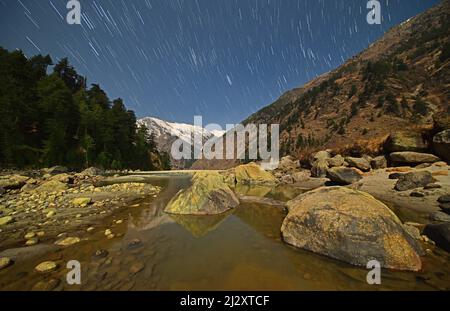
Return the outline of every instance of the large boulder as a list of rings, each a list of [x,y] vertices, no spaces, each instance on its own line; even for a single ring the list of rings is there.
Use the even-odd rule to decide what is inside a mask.
[[[421,152],[426,151],[428,146],[423,138],[422,134],[415,132],[410,131],[406,132],[399,132],[391,134],[387,140],[384,148],[388,153],[404,151],[408,151]]]
[[[315,162],[314,163],[311,169],[311,176],[319,178],[326,177],[327,171],[329,167],[328,164],[327,160],[319,160]]]
[[[423,251],[420,246],[410,235],[406,233],[400,221],[388,207],[367,193],[361,192],[343,187],[324,187],[303,194],[288,203],[289,212],[283,223],[281,230],[284,241],[296,247],[304,249],[355,265],[365,267],[370,260],[378,260],[382,267],[399,270],[420,271],[422,264],[419,254]]]
[[[387,168],[387,160],[385,156],[380,156],[373,158],[370,162],[372,169],[382,169]]]
[[[327,170],[327,176],[331,181],[336,183],[340,185],[349,185],[354,183],[357,182],[362,179],[362,176],[355,170],[351,168],[341,167],[335,167]]]
[[[350,167],[354,167],[364,172],[366,172],[370,171],[371,168],[370,161],[364,158],[346,157],[346,161]]]
[[[435,132],[439,132],[444,131],[450,129],[450,114],[447,112],[441,112],[433,115],[434,127]]]
[[[337,155],[332,158],[327,159],[327,160],[329,167],[337,167],[344,166],[348,163],[345,162],[345,158],[340,155]]]
[[[17,175],[8,175],[4,176],[0,176],[0,187],[4,189],[9,190],[19,189],[23,187],[30,178],[25,176]]]
[[[423,187],[436,181],[433,177],[431,173],[427,171],[419,171],[415,172],[412,172],[404,174],[399,177],[397,182],[395,186],[395,190],[400,191],[405,191],[415,189],[421,187]]]
[[[235,179],[237,183],[248,184],[276,184],[277,180],[271,173],[262,169],[258,164],[254,163],[248,163],[250,164],[241,165],[235,168],[234,173]]]
[[[395,152],[390,154],[390,160],[397,165],[398,164],[403,164],[414,165],[424,163],[432,163],[440,161],[440,158],[432,154],[415,152]]]
[[[58,192],[67,190],[68,188],[67,184],[63,183],[59,181],[53,180],[51,180],[44,183],[38,187],[33,191],[35,191],[39,193],[43,193]]]
[[[61,166],[56,166],[49,168],[45,168],[41,170],[43,174],[55,175],[67,173],[69,171],[67,167]]]
[[[189,215],[208,215],[221,214],[238,206],[240,201],[225,182],[223,176],[216,172],[210,172],[206,171],[195,173],[192,179],[192,185],[188,188],[181,191],[169,202],[164,211],[170,214]]]
[[[447,251],[448,252],[450,252],[450,223],[446,222],[448,223],[436,224],[430,224],[425,227],[423,234],[425,235],[435,242],[437,246]]]
[[[450,129],[449,129],[435,135],[433,138],[433,148],[436,154],[440,156],[443,159],[448,162],[450,162]]]
[[[294,172],[298,170],[300,166],[299,163],[300,162],[291,156],[286,156],[281,159],[278,168],[278,170],[285,172]]]

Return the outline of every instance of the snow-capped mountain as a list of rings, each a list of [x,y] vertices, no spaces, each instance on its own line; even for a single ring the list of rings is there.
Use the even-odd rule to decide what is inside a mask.
[[[170,154],[172,145],[177,139],[182,139],[188,143],[192,143],[192,138],[194,134],[202,135],[204,141],[214,137],[220,137],[224,135],[225,131],[216,130],[212,131],[207,130],[199,126],[195,126],[191,124],[178,123],[165,121],[154,117],[147,117],[142,119],[138,120],[138,124],[143,124],[149,129],[149,133],[153,134],[159,150]],[[193,161],[176,161],[171,158],[173,168],[188,168],[192,165]]]

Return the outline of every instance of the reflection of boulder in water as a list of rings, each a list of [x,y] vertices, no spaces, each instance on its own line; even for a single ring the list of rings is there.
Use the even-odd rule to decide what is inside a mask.
[[[249,203],[245,203],[235,210],[234,215],[238,217],[248,225],[266,237],[273,239],[280,239],[280,228],[286,214],[278,208],[270,206],[266,206],[257,204]]]
[[[273,187],[269,186],[261,185],[252,185],[240,184],[236,184],[235,189],[234,189],[237,194],[247,196],[254,196],[263,197],[267,195],[268,193],[272,191]]]
[[[217,215],[200,216],[190,215],[179,215],[171,214],[170,217],[177,223],[182,226],[191,233],[194,237],[198,238],[202,237],[218,228],[221,223],[231,214],[230,212]]]
[[[268,197],[285,202],[291,200],[295,198],[299,195],[304,193],[308,191],[309,190],[304,188],[293,186],[287,185],[283,184],[285,185],[280,185],[273,189],[272,190],[268,195]]]

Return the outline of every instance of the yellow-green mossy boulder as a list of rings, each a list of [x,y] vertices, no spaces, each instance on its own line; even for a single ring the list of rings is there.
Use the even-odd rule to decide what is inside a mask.
[[[387,206],[370,195],[366,193],[342,187],[324,187],[308,192],[288,202],[289,212],[283,223],[281,230],[284,241],[296,247],[307,250],[355,265],[366,267],[369,261],[376,260],[385,268],[398,270],[417,271],[421,270],[422,266],[420,255],[422,251],[421,247],[404,229],[401,222],[397,217]]]
[[[192,185],[188,188],[181,191],[169,202],[164,211],[170,214],[187,215],[214,215],[223,213],[238,206],[240,201],[226,183],[223,176],[217,172],[205,171],[203,172],[196,172],[193,176],[192,181]]]
[[[252,162],[248,164],[238,166],[234,170],[235,179],[236,183],[241,184],[277,184],[277,179],[269,172],[264,170],[257,164]]]

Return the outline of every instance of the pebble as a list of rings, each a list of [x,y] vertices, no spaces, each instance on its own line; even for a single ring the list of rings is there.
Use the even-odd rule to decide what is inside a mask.
[[[35,267],[35,270],[40,273],[47,273],[55,271],[58,267],[58,266],[55,262],[51,261],[47,261],[39,264],[39,265]]]
[[[95,230],[95,228],[94,227],[90,227],[86,229],[87,232],[91,232]]]
[[[76,237],[68,237],[61,240],[56,241],[55,244],[59,246],[70,246],[76,244],[80,242],[80,238]]]
[[[36,233],[32,232],[27,233],[24,237],[27,241],[28,240],[34,238],[36,235]]]
[[[58,279],[52,278],[50,279],[45,281],[41,281],[37,283],[33,286],[32,291],[51,291],[55,289],[60,283],[60,280]]]
[[[14,262],[9,258],[7,257],[4,257],[0,258],[0,270],[2,270],[13,265]]]
[[[130,249],[133,249],[141,247],[143,244],[141,240],[137,239],[134,239],[129,242],[127,247]]]
[[[37,238],[30,238],[32,239],[28,239],[25,244],[26,246],[30,246],[37,245],[39,243],[39,239]]]
[[[106,235],[104,236],[108,236],[112,234],[112,233],[111,229],[106,229],[104,234]]]
[[[93,257],[98,258],[98,259],[107,257],[109,254],[110,253],[106,250],[98,250],[94,253]]]

